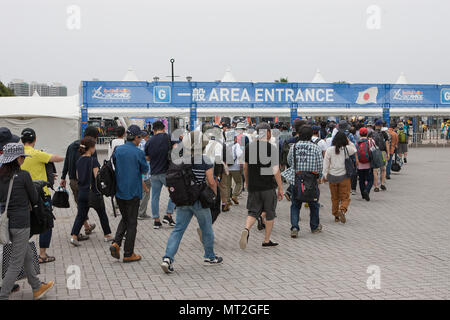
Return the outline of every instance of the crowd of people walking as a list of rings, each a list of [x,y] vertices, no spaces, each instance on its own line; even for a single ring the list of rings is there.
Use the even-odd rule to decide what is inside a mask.
[[[0,213],[6,213],[9,219],[7,227],[12,248],[10,263],[1,287],[0,299],[7,299],[10,293],[17,290],[16,279],[22,268],[38,300],[53,286],[53,282],[41,283],[32,266],[33,257],[29,247],[31,208],[38,205],[39,196],[33,181],[49,181],[42,191],[44,195],[42,201],[52,210],[51,186],[48,164],[64,162],[59,186],[64,190],[67,186],[66,177],[78,209],[68,240],[71,245],[78,247],[91,236],[97,225],[89,222],[89,211],[92,207],[97,213],[106,243],[110,243],[110,255],[127,263],[143,259],[135,250],[138,220],[152,220],[155,231],[164,225],[173,228],[160,263],[164,273],[174,273],[174,260],[185,232],[194,215],[198,222],[198,236],[204,248],[203,263],[208,266],[222,264],[224,260],[214,251],[214,232],[212,226],[220,212],[228,212],[238,205],[245,191],[247,214],[240,237],[236,241],[241,249],[246,249],[253,225],[264,232],[263,248],[275,247],[279,245],[271,238],[277,213],[277,203],[285,199],[290,202],[290,238],[298,238],[300,230],[300,211],[303,206],[310,209],[310,231],[315,235],[324,231],[319,215],[324,210],[333,216],[335,222],[345,224],[349,216],[351,197],[357,195],[358,182],[361,198],[369,202],[372,192],[387,192],[387,182],[407,159],[408,136],[402,122],[389,124],[381,120],[370,122],[357,121],[322,122],[297,118],[292,125],[261,122],[256,127],[242,123],[226,123],[220,126],[205,124],[201,130],[168,134],[163,122],[157,121],[144,131],[137,125],[117,128],[117,137],[109,144],[107,161],[101,166],[96,149],[99,128],[86,127],[82,139],[68,145],[65,157],[36,149],[37,133],[31,128],[24,129],[19,137],[15,136],[6,128],[0,128]],[[104,198],[105,194],[98,185],[113,183],[115,187],[111,202],[121,216],[115,234],[111,229]],[[53,229],[49,227],[39,235],[39,264],[55,262],[57,258],[49,255]],[[320,190],[328,184],[331,196],[331,208],[325,208],[320,202]],[[161,192],[164,186],[169,191],[169,199],[162,220],[160,213]],[[110,169],[112,181],[105,181],[101,171]]]

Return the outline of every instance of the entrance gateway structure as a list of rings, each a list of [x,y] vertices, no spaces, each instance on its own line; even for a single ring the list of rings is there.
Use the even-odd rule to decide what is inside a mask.
[[[330,83],[264,83],[242,82],[190,82],[104,81],[82,81],[81,86],[81,124],[83,133],[89,117],[100,116],[121,117],[190,117],[190,128],[195,128],[197,117],[228,116],[290,117],[292,121],[303,116],[381,116],[388,122],[391,116],[450,116],[450,85],[402,84],[352,84]]]

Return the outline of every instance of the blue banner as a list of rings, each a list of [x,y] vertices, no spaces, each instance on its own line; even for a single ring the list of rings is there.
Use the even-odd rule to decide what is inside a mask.
[[[84,81],[82,85],[83,106],[101,107],[190,107],[193,103],[197,108],[206,107],[291,107],[296,104],[298,108],[305,107],[381,107],[387,104],[391,106],[412,106],[435,107],[441,105],[450,107],[450,86],[426,85],[357,84],[324,84],[302,83],[254,83],[240,82],[232,83],[210,82],[176,82]]]

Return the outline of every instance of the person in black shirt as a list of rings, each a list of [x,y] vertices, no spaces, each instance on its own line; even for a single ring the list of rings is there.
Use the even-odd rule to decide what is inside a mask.
[[[170,151],[172,148],[171,140],[169,136],[165,131],[165,125],[160,121],[153,122],[154,135],[147,142],[145,146],[145,154],[150,164],[151,172],[151,189],[152,193],[151,198],[151,202],[152,216],[154,220],[154,229],[160,229],[162,226],[159,213],[159,204],[162,187],[166,185],[166,177],[165,179],[166,172],[169,166],[169,160],[168,156]],[[172,227],[176,226],[172,216],[175,206],[171,199],[169,197],[166,213],[162,222]]]
[[[74,199],[77,204],[78,201],[78,185],[76,171],[76,167],[77,163],[81,156],[79,152],[80,144],[80,140],[76,140],[70,144],[67,148],[60,183],[60,187],[66,188],[66,176],[69,175],[69,183]],[[98,128],[93,126],[88,126],[84,132],[84,137],[91,137],[97,140],[99,132]],[[92,233],[96,226],[95,224],[89,224],[88,218],[90,217],[86,216],[86,220],[84,223],[85,234],[88,235]],[[86,240],[86,238],[80,234],[78,238],[79,241]],[[97,158],[97,154],[96,151],[93,155],[93,157]]]
[[[278,244],[271,241],[270,238],[274,223],[277,201],[283,200],[283,190],[279,165],[279,158],[278,149],[270,143],[271,133],[270,125],[263,122],[256,127],[259,138],[247,146],[245,152],[244,174],[248,193],[247,205],[248,213],[245,228],[241,234],[240,245],[241,249],[245,249],[247,245],[251,227],[264,212],[266,216],[265,238],[262,247],[268,247],[277,246]]]
[[[381,188],[381,190],[386,191],[387,189],[385,185],[386,175],[386,165],[389,160],[389,154],[388,150],[390,150],[389,141],[389,137],[386,132],[381,130],[383,123],[382,119],[375,122],[375,129],[373,133],[373,138],[376,144],[382,153],[384,160],[384,166],[378,169],[373,169],[374,181],[374,192],[379,192]],[[379,184],[379,180],[381,182],[381,186]]]
[[[98,172],[100,166],[96,157],[92,156],[95,152],[95,140],[91,137],[86,137],[81,140],[80,145],[79,152],[81,156],[78,160],[76,166],[78,193],[77,205],[78,207],[77,215],[72,228],[70,243],[75,246],[79,246],[79,235],[83,224],[86,219],[90,206],[93,206],[99,217],[104,234],[104,238],[105,242],[112,241],[111,231],[102,195],[97,190],[95,183],[95,178]],[[89,198],[96,199],[90,203]]]

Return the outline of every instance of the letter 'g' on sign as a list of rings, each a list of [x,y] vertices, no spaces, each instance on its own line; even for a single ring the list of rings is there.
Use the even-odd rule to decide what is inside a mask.
[[[381,271],[379,266],[375,265],[368,266],[366,273],[371,274],[368,278],[366,282],[367,287],[369,290],[380,289],[381,287]]]
[[[171,88],[168,86],[155,86],[153,92],[153,97],[154,103],[170,103],[171,101]]]
[[[69,265],[66,271],[66,273],[68,276],[66,284],[67,284],[67,288],[70,290],[80,290],[81,288],[81,271],[79,266],[75,265]]]
[[[68,15],[66,22],[66,25],[69,30],[80,30],[81,28],[81,10],[79,6],[75,5],[71,5],[67,7],[66,11]]]
[[[381,8],[376,5],[372,5],[367,8],[366,12],[369,16],[367,18],[366,25],[369,30],[377,30],[381,28]]]

